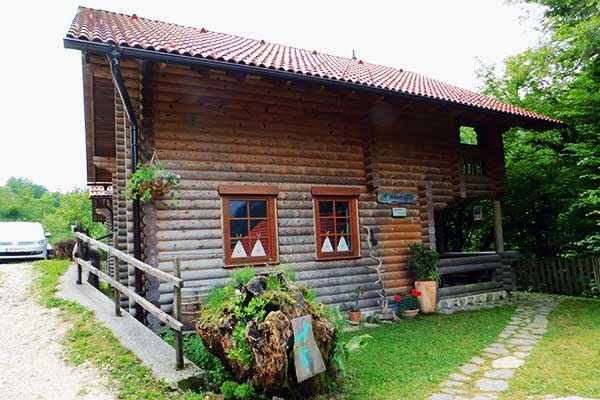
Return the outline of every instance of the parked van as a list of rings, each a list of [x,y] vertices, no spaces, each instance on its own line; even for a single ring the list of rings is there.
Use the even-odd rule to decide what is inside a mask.
[[[0,222],[0,260],[13,259],[46,259],[48,255],[48,238],[50,234],[45,232],[41,223],[33,222]]]

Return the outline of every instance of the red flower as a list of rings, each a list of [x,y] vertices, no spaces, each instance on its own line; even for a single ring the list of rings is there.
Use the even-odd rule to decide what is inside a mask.
[[[417,297],[421,296],[421,292],[415,289],[411,289],[413,290],[411,292],[412,296]]]
[[[398,303],[399,302],[401,301],[401,296],[399,294],[395,294],[394,297],[394,301]]]

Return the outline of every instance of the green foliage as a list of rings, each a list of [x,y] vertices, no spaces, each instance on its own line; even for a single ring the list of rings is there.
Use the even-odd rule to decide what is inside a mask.
[[[347,361],[350,354],[351,353],[365,346],[372,337],[372,335],[364,334],[351,337],[349,340],[345,341],[337,340],[334,346],[332,359],[332,363],[339,376],[342,377],[347,373]]]
[[[74,302],[61,299],[54,296],[60,277],[68,268],[69,262],[65,260],[49,260],[35,262],[34,267],[39,274],[36,280],[34,289],[40,303],[50,308],[58,308],[62,317],[68,322],[69,328],[63,343],[66,348],[66,359],[73,364],[89,363],[105,373],[110,378],[111,386],[116,392],[116,397],[125,400],[149,399],[160,400],[205,400],[210,394],[202,394],[180,389],[174,390],[164,381],[156,379],[148,368],[141,364],[138,358],[129,350],[123,347],[111,331],[95,319],[93,312]]]
[[[137,199],[141,201],[148,201],[154,199],[153,190],[162,195],[166,194],[177,187],[180,182],[179,176],[165,169],[163,165],[154,162],[144,164],[140,163],[137,167],[136,172],[131,175],[127,184],[127,196],[131,199]]]
[[[437,268],[437,264],[439,259],[439,254],[435,251],[429,249],[421,244],[414,243],[409,246],[410,255],[407,261],[408,268],[417,274],[417,279],[421,281],[438,281],[440,276]]]
[[[478,140],[477,135],[474,128],[465,126],[461,126],[459,129],[460,142],[461,144],[476,145],[478,144]]]
[[[207,351],[199,335],[195,334],[183,334],[184,350],[185,356],[192,362],[203,370],[207,375],[209,384],[211,390],[217,390],[224,381],[231,377],[219,359]],[[161,337],[171,346],[175,347],[175,338],[173,330],[167,328],[161,333]]]
[[[252,385],[248,383],[239,384],[233,381],[225,381],[221,386],[220,390],[223,396],[224,400],[251,400],[255,398],[256,394]]]
[[[243,267],[245,268],[235,270],[232,275],[233,284],[237,287],[241,287],[247,284],[256,275],[255,270],[251,267]]]
[[[56,192],[50,192],[42,186],[35,184],[26,178],[9,178],[5,186],[0,186],[0,221],[26,221],[41,222],[46,232],[53,234],[49,239],[52,244],[73,237],[70,226],[81,220],[83,229],[89,229],[92,237],[101,237],[107,233],[104,224],[92,222],[92,204],[85,190],[76,189],[71,192],[63,194]]]
[[[527,2],[545,5],[544,37],[539,45],[507,59],[500,74],[492,67],[486,67],[480,72],[485,81],[485,93],[506,101],[538,111],[564,121],[568,125],[564,130],[540,133],[514,129],[505,135],[506,165],[508,189],[503,212],[505,219],[505,235],[507,247],[527,254],[546,256],[600,253],[600,118],[600,14],[597,0],[568,1],[564,0],[531,0]]]
[[[493,343],[513,315],[513,308],[495,308],[497,309],[456,313],[449,315],[433,315],[426,318],[407,320],[402,323],[385,325],[361,331],[357,334],[366,333],[372,336],[367,346],[356,351],[346,361],[347,378],[343,382],[344,400],[383,399],[427,399],[451,373],[458,371],[458,367],[467,362],[475,355],[479,355],[484,348]],[[349,332],[341,334],[340,341],[348,341],[356,332]]]
[[[322,307],[322,315],[329,321],[333,323],[337,332],[342,332],[346,327],[348,322],[342,313],[339,307],[332,307],[324,305]]]

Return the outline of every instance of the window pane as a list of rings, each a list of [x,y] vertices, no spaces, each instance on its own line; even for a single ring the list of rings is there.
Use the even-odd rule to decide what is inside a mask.
[[[247,201],[245,200],[230,200],[229,203],[229,214],[230,218],[243,218],[247,217]]]
[[[323,217],[332,217],[333,215],[333,202],[331,201],[320,201],[318,202],[319,206],[319,215]]]
[[[244,237],[248,236],[248,221],[246,220],[230,220],[230,239],[234,239],[238,237]]]
[[[235,239],[231,241],[231,259],[240,258],[245,258],[250,256],[249,239]]]
[[[334,222],[333,218],[320,218],[320,233],[324,234],[331,233],[335,233],[334,230]]]
[[[269,251],[270,252],[269,240],[267,236],[263,237],[258,238],[250,239],[250,251],[249,256],[254,257],[270,257]]]
[[[344,218],[338,218],[337,217],[336,222],[335,230],[337,234],[347,234],[351,233],[350,230],[351,229],[350,224],[350,219]]]
[[[259,200],[252,200],[254,201],[250,201],[250,217],[257,218],[266,218],[267,214],[267,201]]]
[[[250,235],[253,237],[264,237],[268,238],[268,221],[263,219],[258,220],[256,219],[251,219],[250,222]]]
[[[349,217],[349,202],[345,201],[336,201],[335,204],[335,208],[336,216],[339,217]]]
[[[343,235],[345,236],[340,236],[336,237],[337,241],[336,250],[338,252],[345,252],[352,251],[352,248],[351,237],[347,235]]]

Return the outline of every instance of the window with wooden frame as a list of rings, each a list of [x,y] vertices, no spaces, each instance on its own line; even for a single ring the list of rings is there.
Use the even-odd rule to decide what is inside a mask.
[[[360,240],[358,219],[357,202],[359,192],[353,188],[345,188],[313,187],[316,233],[316,246],[317,260],[326,260],[350,258],[360,257]]]
[[[276,188],[269,191],[264,188],[255,189],[251,186],[219,187],[223,205],[223,221],[224,255],[225,266],[230,267],[257,264],[277,263],[278,258],[277,250],[276,217],[275,201],[276,197]]]

